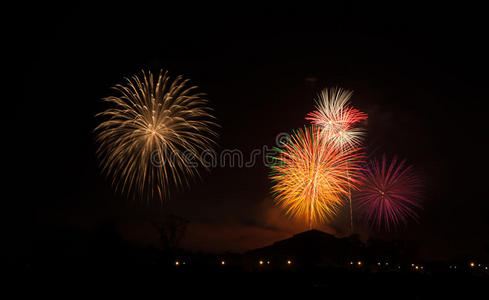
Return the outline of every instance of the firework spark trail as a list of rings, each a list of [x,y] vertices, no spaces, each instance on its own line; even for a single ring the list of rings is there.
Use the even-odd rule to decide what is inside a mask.
[[[365,134],[364,130],[355,126],[360,122],[367,119],[366,114],[350,106],[349,102],[353,92],[339,88],[332,88],[330,89],[324,89],[319,96],[316,102],[316,110],[307,115],[306,119],[311,121],[311,123],[320,127],[324,142],[330,142],[342,151],[348,151],[359,146]],[[351,197],[351,190],[350,188],[346,196],[349,202],[350,214],[350,228],[353,233],[353,211]],[[346,166],[347,177],[350,177],[348,167]]]
[[[275,164],[271,165],[270,177],[273,183],[272,189],[276,201],[284,210],[287,215],[294,218],[305,218],[310,229],[313,225],[332,218],[343,204],[343,197],[348,191],[350,183],[355,189],[357,183],[356,179],[348,178],[345,172],[347,165],[352,174],[360,174],[360,165],[363,155],[355,148],[351,148],[345,151],[340,151],[329,141],[323,141],[323,137],[318,127],[313,126],[308,128],[294,132],[288,141],[283,144],[283,149],[278,149],[278,155],[274,158]]]
[[[395,156],[391,162],[388,162],[384,154],[381,161],[375,160],[370,161],[361,178],[361,189],[356,200],[359,209],[367,220],[369,224],[379,230],[383,227],[388,231],[393,227],[398,227],[407,223],[411,220],[417,221],[418,217],[418,210],[422,208],[421,201],[421,197],[422,183],[413,170],[412,166],[407,165],[405,160],[399,161]]]
[[[161,200],[167,195],[171,180],[177,186],[188,184],[189,178],[199,174],[188,162],[192,160],[200,161],[200,153],[213,145],[213,139],[216,135],[213,129],[216,125],[203,93],[195,93],[196,86],[187,87],[188,81],[179,76],[172,82],[166,72],[161,71],[156,81],[152,73],[143,71],[140,76],[136,75],[125,79],[125,84],[117,84],[114,88],[118,95],[104,98],[112,107],[96,115],[106,119],[96,127],[98,147],[97,154],[101,161],[102,172],[112,179],[112,183],[121,193],[151,199],[157,197]]]

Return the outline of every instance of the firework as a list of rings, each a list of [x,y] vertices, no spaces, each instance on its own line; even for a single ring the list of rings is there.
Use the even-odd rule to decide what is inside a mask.
[[[381,161],[375,160],[369,162],[362,178],[360,191],[355,199],[359,209],[370,225],[378,229],[384,228],[388,231],[393,227],[397,227],[406,223],[411,220],[418,220],[418,215],[417,211],[421,208],[421,191],[422,185],[419,179],[413,170],[412,166],[407,165],[405,160],[399,161],[395,156],[391,162],[388,162],[384,154]]]
[[[156,198],[163,199],[168,193],[169,185],[181,186],[188,183],[188,179],[198,174],[194,162],[200,162],[200,153],[213,145],[215,123],[203,94],[195,92],[196,86],[187,87],[188,81],[180,76],[172,81],[166,72],[161,71],[156,80],[151,72],[142,71],[142,75],[125,78],[125,83],[116,85],[114,88],[118,95],[102,99],[112,107],[96,115],[105,119],[96,129],[99,146],[97,153],[101,161],[102,170],[111,180],[116,189],[122,193],[149,199]]]
[[[338,210],[343,204],[343,195],[347,193],[351,185],[355,186],[357,182],[354,175],[359,172],[359,164],[362,156],[357,149],[349,149],[342,152],[329,141],[324,142],[320,131],[318,127],[314,126],[294,132],[288,140],[283,144],[283,148],[277,149],[278,154],[274,159],[275,163],[271,165],[271,172],[270,177],[273,183],[272,189],[277,203],[282,207],[287,215],[296,218],[305,218],[310,228],[315,224],[328,220],[336,214]],[[350,173],[345,172],[349,169]]]
[[[311,123],[320,127],[324,140],[329,140],[335,145],[340,148],[355,147],[360,143],[365,133],[361,128],[354,127],[367,118],[366,114],[350,106],[349,101],[353,92],[337,88],[324,89],[319,96],[316,102],[316,110],[308,114],[306,119],[311,121]]]
[[[319,96],[316,102],[316,110],[307,115],[306,119],[311,121],[311,123],[320,127],[323,141],[328,142],[342,151],[347,151],[358,147],[366,132],[362,129],[355,126],[367,118],[366,114],[350,106],[349,102],[353,92],[339,88],[333,88],[331,89],[324,89]],[[351,200],[351,192],[349,190],[346,196],[348,200],[350,211],[350,228],[353,233],[353,212]],[[348,166],[345,172],[349,173]]]

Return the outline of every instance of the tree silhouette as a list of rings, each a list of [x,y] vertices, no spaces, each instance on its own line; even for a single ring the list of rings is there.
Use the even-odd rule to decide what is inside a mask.
[[[172,214],[168,214],[161,219],[152,222],[152,225],[158,230],[162,244],[164,250],[170,251],[178,248],[180,242],[185,235],[188,223],[188,220],[178,216]]]

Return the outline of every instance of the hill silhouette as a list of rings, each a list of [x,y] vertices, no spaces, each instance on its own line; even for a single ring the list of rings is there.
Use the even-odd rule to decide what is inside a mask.
[[[295,235],[290,238],[278,241],[269,246],[248,251],[245,255],[248,259],[263,260],[267,263],[282,263],[289,260],[302,265],[319,266],[329,266],[336,267],[341,266],[352,259],[357,260],[366,256],[366,245],[355,235],[343,238],[338,238],[330,234],[317,230],[312,229]]]

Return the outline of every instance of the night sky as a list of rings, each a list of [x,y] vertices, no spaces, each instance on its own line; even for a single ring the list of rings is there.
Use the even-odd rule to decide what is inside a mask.
[[[207,94],[220,125],[218,149],[239,149],[246,154],[264,145],[275,146],[276,135],[307,125],[304,116],[313,109],[315,94],[325,87],[338,86],[354,90],[352,104],[369,114],[367,148],[371,157],[398,155],[413,164],[426,183],[425,201],[419,224],[413,224],[390,237],[412,240],[422,245],[422,255],[432,258],[454,257],[461,254],[487,255],[489,244],[489,202],[487,198],[487,73],[487,24],[478,8],[404,6],[393,7],[375,6],[309,5],[297,6],[243,4],[226,7],[161,4],[157,6],[138,2],[130,6],[107,6],[33,7],[23,14],[23,27],[16,36],[23,95],[11,98],[16,110],[8,129],[11,154],[7,160],[13,171],[8,188],[14,191],[4,201],[12,204],[9,221],[13,237],[12,248],[17,253],[31,253],[38,243],[55,238],[57,228],[65,226],[87,231],[108,222],[114,222],[121,234],[132,243],[146,245],[156,241],[155,232],[148,220],[169,211],[190,221],[184,246],[192,250],[215,251],[242,251],[266,245],[305,230],[304,224],[290,222],[273,206],[267,169],[261,162],[250,168],[217,168],[202,172],[189,189],[178,190],[162,205],[130,201],[113,193],[108,181],[101,175],[95,155],[96,145],[93,131],[99,120],[93,116],[107,107],[100,99],[111,94],[110,87],[142,69],[158,72],[162,68],[168,70],[171,76],[184,75]],[[341,219],[322,229],[341,236],[347,232]]]

